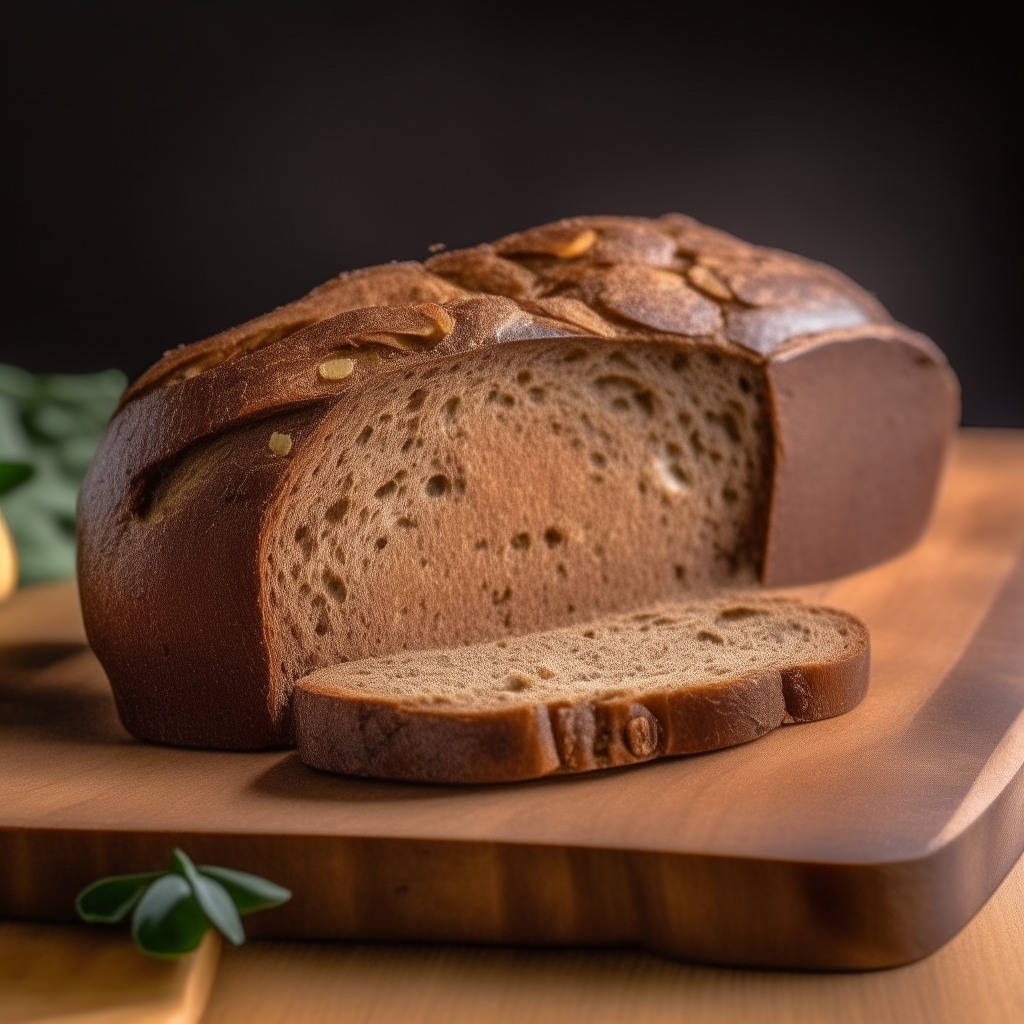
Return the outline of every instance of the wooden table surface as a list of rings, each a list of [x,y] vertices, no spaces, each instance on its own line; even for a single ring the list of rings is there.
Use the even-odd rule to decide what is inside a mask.
[[[330,944],[256,940],[238,949],[224,948],[203,1024],[527,1024],[834,1024],[1020,1024],[1024,1019],[1024,857],[965,930],[930,957],[903,967],[864,973],[808,973],[743,970],[685,965],[640,950],[585,950]]]

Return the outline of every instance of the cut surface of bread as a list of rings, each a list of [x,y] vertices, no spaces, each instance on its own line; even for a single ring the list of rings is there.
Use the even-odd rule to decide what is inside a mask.
[[[767,396],[760,368],[745,360],[696,348],[687,354],[665,346],[600,342],[584,347],[549,341],[500,346],[469,361],[461,356],[427,362],[385,378],[386,386],[371,389],[325,420],[319,435],[306,445],[311,457],[296,459],[270,517],[263,568],[272,661],[280,700],[286,701],[294,680],[319,667],[397,650],[442,647],[559,626],[691,593],[754,584],[761,566],[772,455]]]
[[[514,781],[558,773],[579,772],[710,750],[747,742],[785,724],[818,720],[846,712],[861,700],[869,683],[870,639],[865,625],[847,613],[790,600],[736,594],[679,604],[664,604],[643,612],[481,644],[392,655],[333,665],[300,679],[295,690],[296,738],[301,759],[313,767],[346,774],[413,781],[458,783]]]

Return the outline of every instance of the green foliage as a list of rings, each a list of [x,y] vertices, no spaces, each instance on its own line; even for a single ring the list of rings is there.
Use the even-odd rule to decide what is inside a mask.
[[[113,876],[99,880],[82,891],[75,900],[79,917],[90,923],[118,923],[132,913],[132,934],[137,946],[145,953],[156,956],[178,956],[196,949],[210,923],[235,945],[243,944],[245,937],[240,915],[282,904],[292,897],[290,891],[258,876],[213,866],[196,866],[181,849],[174,848],[169,872]]]
[[[133,910],[152,881],[162,876],[159,872],[119,876],[112,876],[98,881],[89,886],[79,894],[76,900],[76,910],[82,919],[90,923],[119,923]]]
[[[208,927],[208,922],[187,880],[176,874],[166,874],[155,881],[146,891],[136,907],[132,920],[132,936],[138,948],[149,955],[172,957],[191,952],[198,947]]]
[[[210,866],[204,866],[199,869],[201,873],[219,882],[229,894],[240,914],[244,914],[275,906],[288,900],[291,896],[288,890],[258,876],[229,869]]]
[[[116,370],[80,375],[34,375],[16,367],[0,364],[0,466],[29,465],[30,477],[24,475],[19,486],[4,487],[5,471],[0,468],[0,505],[17,547],[22,584],[73,576],[75,567],[75,511],[78,489],[105,426],[127,382],[124,374]],[[8,469],[6,479],[14,480]]]
[[[7,493],[20,484],[31,478],[34,472],[32,464],[21,462],[0,462],[0,496]]]
[[[226,937],[236,946],[244,942],[245,936],[239,913],[228,892],[220,883],[199,873],[189,858],[182,851],[175,849],[172,858],[172,869],[186,879],[197,902],[208,920]]]

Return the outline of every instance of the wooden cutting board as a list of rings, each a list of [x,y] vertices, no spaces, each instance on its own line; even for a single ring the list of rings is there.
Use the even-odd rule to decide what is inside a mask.
[[[783,728],[751,744],[719,752],[573,777],[477,788],[397,784],[328,776],[302,766],[292,751],[240,754],[165,748],[134,742],[119,726],[103,672],[86,647],[71,585],[26,589],[0,612],[0,916],[69,920],[76,891],[99,875],[161,868],[176,843],[196,860],[253,871],[294,889],[292,902],[246,920],[250,935],[537,944],[638,944],[695,962],[825,969],[872,968],[909,962],[939,947],[974,915],[1024,850],[1024,432],[969,431],[957,441],[932,527],[917,548],[880,568],[798,593],[854,612],[869,624],[873,638],[873,683],[863,705],[836,720]]]

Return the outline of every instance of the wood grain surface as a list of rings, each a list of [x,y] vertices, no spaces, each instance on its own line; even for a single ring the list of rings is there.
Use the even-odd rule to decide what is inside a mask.
[[[196,1024],[203,1014],[217,967],[221,939],[213,930],[208,931],[197,951],[175,960],[158,960],[139,953],[125,928],[105,928],[0,922],[0,1024]]]
[[[55,587],[23,591],[0,611],[0,771],[7,782],[0,797],[0,859],[11,867],[0,880],[0,915],[57,920],[68,917],[74,892],[97,875],[161,867],[175,842],[198,860],[262,873],[295,890],[293,902],[252,919],[252,931],[272,936],[541,944],[640,944],[692,961],[825,969],[885,967],[922,957],[955,934],[989,897],[1024,848],[1024,561],[1024,434],[965,431],[955,448],[933,525],[917,548],[880,568],[798,593],[860,615],[873,631],[873,682],[863,705],[837,720],[785,728],[744,747],[591,775],[493,787],[416,786],[333,777],[309,770],[290,752],[239,754],[163,748],[135,742],[119,727],[102,671],[83,643],[72,589]]]
[[[1024,858],[968,926],[937,952],[913,964],[884,971],[835,974],[745,970],[684,965],[638,950],[544,950],[255,941],[239,949],[225,948],[203,1024],[521,1024],[916,1024],[1019,1024],[1024,1018]]]

